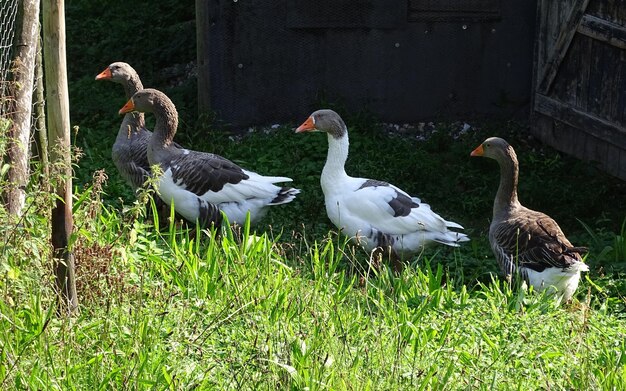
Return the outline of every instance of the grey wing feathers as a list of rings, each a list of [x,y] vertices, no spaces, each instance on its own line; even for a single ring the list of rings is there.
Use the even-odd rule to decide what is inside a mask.
[[[143,186],[150,173],[150,167],[148,163],[146,149],[147,151],[147,142],[141,139],[133,139],[132,141],[121,143],[116,143],[113,148],[112,153],[113,160],[121,176],[135,189]]]
[[[573,247],[563,234],[556,222],[546,215],[532,215],[525,218],[511,219],[497,225],[493,231],[492,235],[498,250],[501,264],[515,260],[518,265],[540,272],[549,267],[567,268],[581,259],[580,253],[585,253],[585,248]],[[514,265],[508,265],[506,269],[510,269]]]
[[[186,154],[180,154],[171,161],[169,167],[171,168],[173,181],[178,184],[183,184],[187,190],[199,196],[204,194],[209,191],[218,192],[228,183],[235,184],[248,178],[248,177],[241,168],[232,162],[217,155],[192,151]]]

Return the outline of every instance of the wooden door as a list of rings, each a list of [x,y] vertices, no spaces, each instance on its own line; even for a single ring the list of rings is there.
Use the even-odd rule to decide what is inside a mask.
[[[594,162],[613,175],[626,179],[626,0],[538,0],[537,33],[533,74],[532,131],[540,139],[558,149],[582,159]]]

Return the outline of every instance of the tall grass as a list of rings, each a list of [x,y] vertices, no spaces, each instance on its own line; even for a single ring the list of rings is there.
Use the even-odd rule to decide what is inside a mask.
[[[584,283],[574,304],[558,307],[550,297],[511,289],[497,279],[480,284],[457,273],[448,265],[465,266],[461,253],[426,252],[399,276],[384,268],[368,268],[368,257],[332,232],[318,240],[289,243],[245,226],[238,230],[208,231],[174,224],[159,230],[141,217],[143,204],[138,204],[121,213],[101,204],[97,184],[79,195],[75,213],[80,224],[73,247],[81,259],[78,269],[81,312],[76,318],[58,318],[54,311],[54,285],[49,276],[48,230],[41,214],[44,209],[32,208],[19,225],[2,218],[6,235],[0,258],[2,269],[0,317],[0,383],[4,389],[335,389],[622,389],[626,387],[626,322],[621,309]],[[442,263],[440,257],[454,259]]]

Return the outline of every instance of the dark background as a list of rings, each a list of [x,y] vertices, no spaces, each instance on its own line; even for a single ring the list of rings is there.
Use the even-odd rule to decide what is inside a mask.
[[[341,101],[349,111],[367,110],[382,120],[396,122],[444,119],[449,120],[488,115],[499,118],[528,118],[530,100],[536,2],[520,0],[505,3],[495,0],[468,1],[382,0],[327,0],[311,1],[209,0],[210,28],[201,34],[208,42],[210,54],[210,96],[214,113],[205,113],[237,128],[300,118],[325,101]],[[68,60],[73,97],[90,99],[92,77],[113,61],[127,61],[137,69],[146,86],[164,89],[179,104],[195,110],[196,94],[195,10],[193,1],[158,1],[129,3],[117,0],[102,5],[84,0],[74,0],[67,3]],[[96,107],[87,107],[85,114],[92,113]]]

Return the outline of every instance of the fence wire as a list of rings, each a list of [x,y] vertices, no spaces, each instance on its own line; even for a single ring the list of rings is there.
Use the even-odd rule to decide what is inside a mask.
[[[11,89],[12,84],[9,80],[9,72],[11,68],[12,50],[14,41],[15,29],[15,24],[18,8],[18,0],[4,0],[0,2],[0,157],[4,156],[6,152],[8,138],[7,136],[10,131],[12,123],[8,117],[13,110],[14,99],[12,98]]]
[[[0,158],[6,158],[8,144],[14,132],[13,116],[18,112],[30,111],[31,115],[29,142],[35,149],[28,148],[29,157],[37,157],[47,164],[47,145],[45,123],[42,61],[41,30],[39,34],[35,66],[31,69],[25,69],[17,66],[19,59],[15,58],[17,54],[16,44],[17,40],[16,33],[20,23],[18,6],[21,0],[1,0],[0,5],[0,145]],[[18,107],[15,99],[16,87],[16,72],[29,72],[34,74],[32,99],[27,104],[31,107]]]

